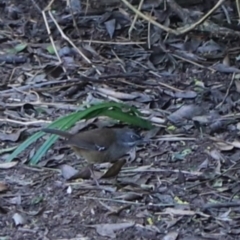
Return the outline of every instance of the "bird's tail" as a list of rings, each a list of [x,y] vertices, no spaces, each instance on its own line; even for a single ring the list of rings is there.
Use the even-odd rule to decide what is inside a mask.
[[[58,135],[62,137],[69,138],[73,135],[72,134],[68,132],[56,129],[50,128],[44,128],[40,130],[46,133],[54,134]]]

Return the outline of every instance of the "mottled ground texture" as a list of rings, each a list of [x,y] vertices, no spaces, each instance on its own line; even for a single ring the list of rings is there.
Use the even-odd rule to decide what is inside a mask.
[[[121,0],[111,1],[54,1],[47,9],[48,1],[7,1],[0,1],[0,76],[0,240],[65,239],[79,239],[102,240],[106,239],[131,240],[143,239],[150,240],[161,239],[165,240],[240,239],[240,191],[239,176],[240,172],[239,109],[240,90],[239,77],[239,27],[234,21],[238,18],[235,1],[227,1],[207,19],[210,29],[197,28],[181,35],[170,34],[140,17],[134,22],[135,14]],[[100,188],[88,174],[85,179],[73,175],[86,167],[86,161],[75,156],[71,149],[63,145],[63,139],[59,138],[35,166],[30,164],[38,149],[50,135],[45,135],[14,158],[12,162],[5,162],[16,147],[42,128],[59,118],[77,110],[80,106],[94,104],[102,101],[122,102],[136,107],[156,127],[151,130],[136,128],[138,132],[150,138],[150,142],[140,146],[124,157],[126,161],[120,172],[113,177],[99,179]],[[141,12],[146,16],[151,16],[156,22],[173,29],[186,26],[188,22],[193,23],[213,8],[217,1],[200,1],[194,5],[184,3],[176,9],[173,1],[168,1],[165,9],[162,1],[143,1]],[[102,117],[76,123],[74,130],[80,131],[98,127],[111,127],[117,124],[109,118]],[[108,163],[94,165],[94,175],[99,178],[112,166]],[[137,9],[140,1],[128,1]],[[227,17],[233,21],[226,25]]]

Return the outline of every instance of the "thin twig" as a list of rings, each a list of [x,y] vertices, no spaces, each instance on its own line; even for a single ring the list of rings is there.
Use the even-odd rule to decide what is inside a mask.
[[[39,120],[26,122],[13,120],[5,118],[4,119],[0,118],[0,122],[8,123],[12,123],[24,126],[36,125],[47,124],[45,123],[49,124],[53,121]]]
[[[235,78],[235,73],[233,73],[231,81],[225,95],[223,99],[216,107],[216,109],[220,108],[224,103],[229,94],[230,90],[230,89],[232,86],[233,82]]]
[[[131,33],[134,27],[138,17],[138,14],[136,13],[133,20],[131,25],[128,31],[129,39],[131,38]],[[141,0],[138,7],[138,11],[140,11],[143,4],[144,0]]]
[[[51,31],[47,21],[47,18],[45,13],[46,9],[47,11],[48,9],[50,14],[50,8],[53,3],[56,0],[52,0],[49,4],[42,12],[42,14],[45,24],[50,40],[53,47],[56,55],[58,59],[60,65],[61,63],[62,65],[62,61],[58,53],[58,51],[55,45],[55,43],[52,37]],[[64,66],[62,66],[64,72],[67,73],[67,72]]]
[[[192,24],[188,27],[187,28],[185,27],[178,28],[180,34],[185,34],[190,31],[192,30],[204,22],[216,9],[220,7],[225,0],[219,0],[214,7],[199,20],[196,22]]]
[[[179,35],[179,32],[173,29],[167,27],[157,22],[153,19],[150,17],[145,15],[138,10],[126,0],[120,0],[136,14],[145,20],[148,21],[154,25],[160,28],[161,29],[165,30],[167,32],[172,33],[176,35]]]
[[[213,74],[214,72],[215,74],[216,70],[210,67],[206,67],[198,63],[192,61],[186,58],[184,58],[176,54],[173,54],[171,55],[179,59],[189,63],[196,66],[201,68],[210,70]]]
[[[87,58],[85,54],[82,53],[78,47],[77,49],[77,46],[67,37],[58,24],[56,20],[53,16],[51,12],[49,10],[49,14],[51,18],[56,26],[62,37],[67,41],[68,41],[71,46],[75,48],[75,49],[85,61],[87,61],[91,66],[95,68],[96,72],[100,75],[101,75],[100,71],[97,69],[95,65],[91,62],[89,58]]]

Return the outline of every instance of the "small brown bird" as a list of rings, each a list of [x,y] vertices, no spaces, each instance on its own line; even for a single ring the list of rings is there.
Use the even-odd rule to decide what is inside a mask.
[[[145,142],[141,136],[136,133],[132,130],[124,128],[123,129],[117,128],[111,128],[95,129],[82,132],[74,134],[60,130],[47,128],[41,130],[47,133],[55,134],[66,138],[65,144],[69,146],[74,150],[76,154],[83,157],[91,164],[95,163],[114,162],[125,155],[126,153],[130,151],[132,147],[136,146],[138,144]]]

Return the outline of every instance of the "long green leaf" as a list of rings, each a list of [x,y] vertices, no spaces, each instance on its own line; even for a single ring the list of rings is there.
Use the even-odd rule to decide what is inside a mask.
[[[13,160],[18,154],[25,150],[25,149],[39,138],[43,136],[45,134],[43,133],[40,132],[36,133],[30,137],[25,141],[18,146],[19,147],[15,149],[8,157],[6,161],[9,162]]]
[[[36,141],[46,133],[39,132],[37,133],[36,133],[27,139],[27,140],[20,144],[18,148],[9,155],[6,161],[10,162],[11,161],[19,154],[23,151],[30,145]],[[79,114],[79,112],[75,112],[71,114],[70,114],[67,116],[62,117],[58,119],[49,125],[48,127],[58,127],[60,126],[73,117],[77,114]],[[108,108],[113,106],[120,107],[120,105],[115,103],[103,103],[91,107],[86,110],[83,111],[83,112],[87,111],[86,112],[83,116],[89,114],[89,112],[94,111],[98,109],[104,108]],[[71,127],[71,125],[68,126]],[[51,141],[51,140],[52,139],[48,140]]]
[[[102,113],[102,114],[111,118],[116,119],[120,121],[124,122],[137,126],[148,129],[151,129],[153,127],[151,123],[148,121],[138,117],[138,116],[129,115],[128,113],[125,113],[119,110],[106,110],[106,111]]]
[[[6,161],[10,162],[11,161],[20,153],[25,150],[28,146],[35,142],[46,133],[40,132],[38,132],[36,133],[30,137],[25,141],[18,146],[18,148],[9,155]],[[53,127],[57,126],[62,123],[64,123],[67,119],[71,117],[71,114],[66,117],[62,118],[61,118],[57,120],[51,124],[50,123],[49,127]]]
[[[66,117],[61,118],[61,123],[64,120],[63,124],[59,124],[58,120],[54,122],[54,127],[58,127],[59,129],[66,130],[72,127],[75,123],[81,119],[88,118],[92,117],[91,118],[99,116],[102,112],[107,111],[104,109],[108,109],[109,107],[113,107],[113,105],[118,108],[122,106],[122,105],[117,104],[113,103],[105,103],[97,105],[96,105],[89,108],[80,112],[73,113],[70,115]],[[47,151],[54,143],[58,137],[53,135],[54,136],[50,136],[48,140],[40,147],[34,156],[30,161],[31,164],[34,165],[38,163],[38,162]],[[53,127],[53,124],[51,124],[51,127]]]
[[[93,118],[99,116],[107,116],[125,122],[145,128],[151,128],[151,123],[138,117],[137,115],[141,115],[139,111],[134,107],[129,106],[125,104],[112,102],[105,102],[91,106],[87,109],[72,113],[66,116],[61,117],[49,125],[47,127],[55,127],[63,130],[67,130],[72,127],[75,123],[81,119],[88,119]],[[37,132],[21,144],[19,146],[8,158],[7,161],[11,161],[19,154],[45,134],[45,133],[41,132]],[[32,164],[37,164],[40,159],[52,145],[56,140],[58,136],[52,134],[38,150],[30,162]],[[123,113],[123,109],[127,111]]]
[[[53,135],[49,137],[47,141],[46,140],[42,146],[41,146],[33,157],[30,161],[31,165],[34,165],[38,163],[38,162],[47,151],[54,143],[58,137],[59,136]],[[72,116],[72,118],[64,122],[62,126],[63,129],[66,129],[71,126],[77,121],[76,116]]]

